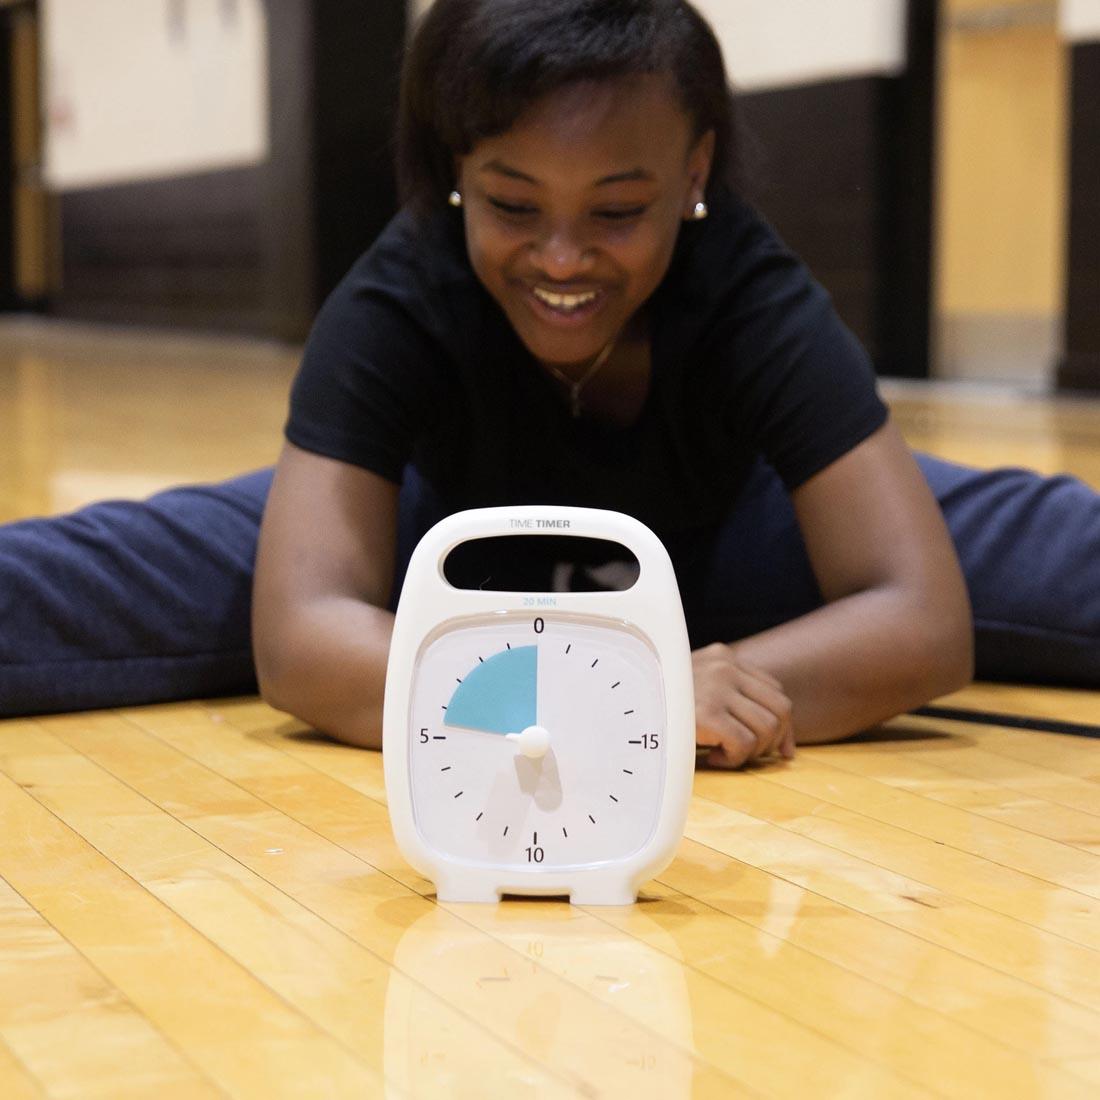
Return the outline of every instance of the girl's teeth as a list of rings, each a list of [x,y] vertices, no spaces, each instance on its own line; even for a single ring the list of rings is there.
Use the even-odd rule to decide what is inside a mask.
[[[564,295],[551,292],[536,287],[533,292],[537,298],[552,308],[565,312],[570,312],[588,304],[596,298],[596,292],[591,292],[580,295]]]

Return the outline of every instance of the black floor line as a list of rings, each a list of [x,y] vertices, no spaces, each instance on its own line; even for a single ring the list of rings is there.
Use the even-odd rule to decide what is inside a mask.
[[[1066,734],[1100,739],[1100,725],[1055,720],[966,709],[929,706],[917,709],[913,713],[917,715],[944,719],[1038,731]]]

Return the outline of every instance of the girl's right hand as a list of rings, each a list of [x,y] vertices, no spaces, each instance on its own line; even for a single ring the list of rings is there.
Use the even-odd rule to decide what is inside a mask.
[[[776,678],[766,671],[737,659],[731,646],[717,643],[693,652],[697,746],[709,750],[704,758],[709,767],[737,768],[749,761],[775,755],[792,760],[795,748],[791,701]]]

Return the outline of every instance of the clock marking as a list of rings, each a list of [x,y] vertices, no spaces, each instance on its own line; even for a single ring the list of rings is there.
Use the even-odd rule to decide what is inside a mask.
[[[530,846],[501,844],[494,859],[527,866],[571,864],[576,857],[564,848],[554,852],[545,847],[546,830],[554,828],[553,817],[587,817],[594,832],[577,838],[585,853],[612,851],[639,830],[633,819],[648,810],[655,775],[646,758],[642,770],[623,767],[623,758],[640,759],[622,751],[622,746],[658,749],[657,736],[640,733],[633,740],[604,742],[607,755],[597,767],[559,776],[557,769],[602,729],[614,730],[613,703],[604,693],[625,685],[622,675],[630,673],[634,707],[620,709],[619,714],[637,719],[643,730],[654,728],[659,698],[645,677],[640,684],[635,673],[642,664],[637,641],[620,656],[585,623],[579,650],[597,651],[588,665],[592,671],[604,665],[599,681],[589,679],[563,657],[572,654],[572,641],[558,649],[562,636],[577,632],[575,625],[546,620],[543,633],[555,646],[504,640],[517,631],[516,623],[492,622],[477,643],[440,642],[440,659],[429,649],[426,684],[435,668],[444,674],[433,681],[449,696],[446,704],[433,703],[431,693],[425,694],[426,719],[438,704],[444,716],[436,721],[456,731],[451,735],[425,733],[425,739],[454,741],[447,751],[455,762],[444,766],[421,755],[414,764],[438,810],[427,820],[444,845],[453,843],[455,852],[477,855],[494,848],[491,832],[460,826],[461,816],[446,810],[445,792],[459,802],[470,787],[472,800],[490,804],[502,840],[511,838],[511,826],[499,824],[501,817],[525,817],[532,808],[543,822],[542,837],[531,822]],[[600,824],[600,819],[583,809],[583,803],[606,797],[620,808],[624,800],[603,786],[618,764],[620,773],[639,779],[643,802],[639,804],[637,783],[631,786],[630,806]],[[523,752],[523,737],[533,726],[549,732],[551,744],[545,757]],[[455,771],[465,781],[459,790],[442,790],[442,775]],[[484,809],[474,814],[477,826],[490,815]],[[563,840],[572,839],[566,826],[558,824]],[[496,785],[488,788],[485,779],[498,774]],[[602,678],[609,671],[618,677],[609,681]],[[598,640],[593,646],[588,631]]]

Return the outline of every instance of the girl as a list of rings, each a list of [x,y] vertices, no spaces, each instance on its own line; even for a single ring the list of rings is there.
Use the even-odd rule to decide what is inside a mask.
[[[684,0],[437,0],[417,32],[405,64],[398,153],[406,206],[326,303],[314,327],[291,398],[286,443],[273,478],[259,474],[221,487],[164,493],[143,505],[103,505],[66,519],[16,525],[0,535],[0,565],[21,573],[2,646],[24,651],[0,683],[9,714],[248,689],[252,667],[246,618],[256,525],[267,496],[256,562],[252,634],[259,685],[268,702],[349,743],[377,747],[391,614],[411,545],[436,518],[460,508],[513,503],[568,503],[628,511],[657,531],[674,559],[694,649],[698,744],[722,767],[849,735],[967,683],[977,660],[982,675],[1100,683],[1100,586],[1095,583],[1100,514],[1097,496],[1077,482],[1007,470],[985,475],[909,454],[877,393],[867,357],[834,314],[828,297],[736,191],[733,113],[719,45],[703,18]],[[557,562],[525,557],[470,564],[469,583],[547,589]],[[75,589],[66,607],[46,581],[53,575]]]

